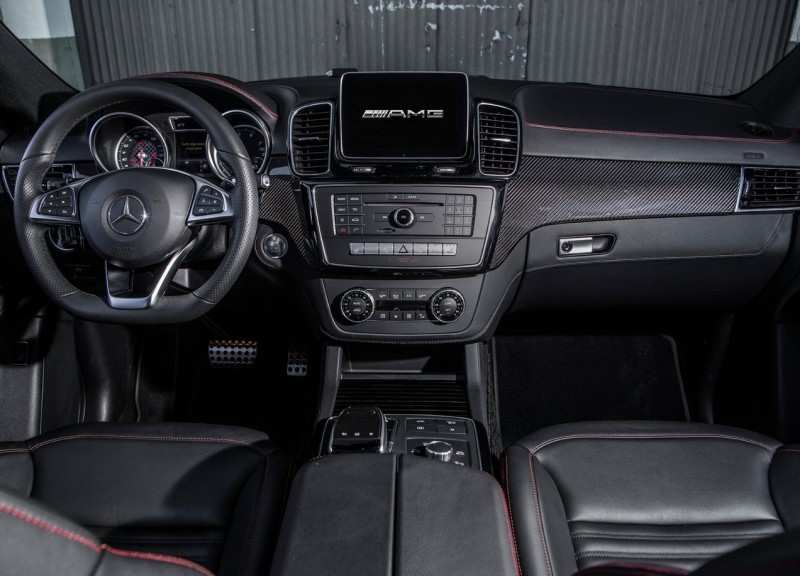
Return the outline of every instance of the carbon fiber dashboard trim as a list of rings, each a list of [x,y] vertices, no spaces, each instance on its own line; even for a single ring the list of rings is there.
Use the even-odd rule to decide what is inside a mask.
[[[517,243],[534,229],[547,224],[633,218],[726,214],[735,212],[741,177],[740,167],[735,165],[579,159],[523,155],[517,175],[506,186],[503,201],[503,209],[491,265],[493,269],[503,261]]]
[[[269,187],[262,193],[259,211],[260,219],[282,227],[289,236],[291,240],[305,261],[310,264],[314,263],[314,252],[312,240],[308,232],[309,228],[305,223],[303,203],[299,193],[295,188],[293,177],[273,176]]]

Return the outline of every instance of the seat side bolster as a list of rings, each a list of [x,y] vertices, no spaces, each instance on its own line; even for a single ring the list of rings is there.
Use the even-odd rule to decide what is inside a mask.
[[[506,486],[515,529],[518,536],[518,548],[524,576],[565,576],[573,574],[577,571],[574,548],[572,543],[564,505],[557,486],[543,465],[527,450],[519,446],[511,446],[506,453]]]
[[[800,493],[797,489],[797,482],[800,477],[800,445],[787,445],[777,450],[772,460],[769,471],[770,490],[777,511],[786,531],[800,528]]]
[[[31,453],[26,447],[17,444],[11,445],[6,444],[0,450],[0,490],[5,490],[21,496],[30,496],[33,488],[34,474],[34,465]]]

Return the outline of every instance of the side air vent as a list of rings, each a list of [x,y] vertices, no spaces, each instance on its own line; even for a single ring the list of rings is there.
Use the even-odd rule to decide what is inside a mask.
[[[478,137],[479,169],[480,173],[489,176],[510,176],[516,171],[518,162],[520,138],[520,122],[517,113],[512,109],[507,107],[489,103],[479,103],[477,108],[478,126]]]
[[[48,170],[43,180],[42,186],[43,190],[52,190],[63,186],[76,177],[74,164],[54,164]],[[2,177],[7,193],[13,198],[19,167],[18,165],[7,165],[2,167]]]
[[[784,168],[744,168],[742,188],[739,204],[740,209],[756,210],[761,209],[775,209],[800,208],[800,169]]]
[[[330,172],[331,144],[333,106],[328,101],[299,107],[293,114],[290,129],[291,160],[293,170],[296,174],[306,176],[322,175]]]

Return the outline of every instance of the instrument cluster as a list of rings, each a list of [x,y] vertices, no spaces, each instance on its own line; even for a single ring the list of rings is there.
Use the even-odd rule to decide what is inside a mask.
[[[232,181],[233,175],[229,166],[221,159],[207,131],[191,116],[180,114],[154,114],[146,116],[126,111],[115,111],[104,115],[94,121],[89,131],[89,144],[92,156],[99,168],[104,171],[110,171],[131,168],[163,167],[179,169],[202,177],[214,177],[223,181]],[[221,113],[234,128],[241,139],[251,159],[254,171],[260,175],[266,169],[271,149],[271,136],[268,127],[258,116],[248,110],[232,109]]]

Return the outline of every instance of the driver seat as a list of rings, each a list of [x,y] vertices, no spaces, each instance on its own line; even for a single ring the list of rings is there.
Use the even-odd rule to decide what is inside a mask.
[[[80,525],[104,545],[136,553],[166,555],[192,561],[218,574],[266,574],[280,523],[282,507],[288,483],[288,460],[264,434],[246,429],[212,425],[173,423],[145,424],[102,424],[75,425],[23,442],[0,444],[0,489],[16,497],[29,498]]]

